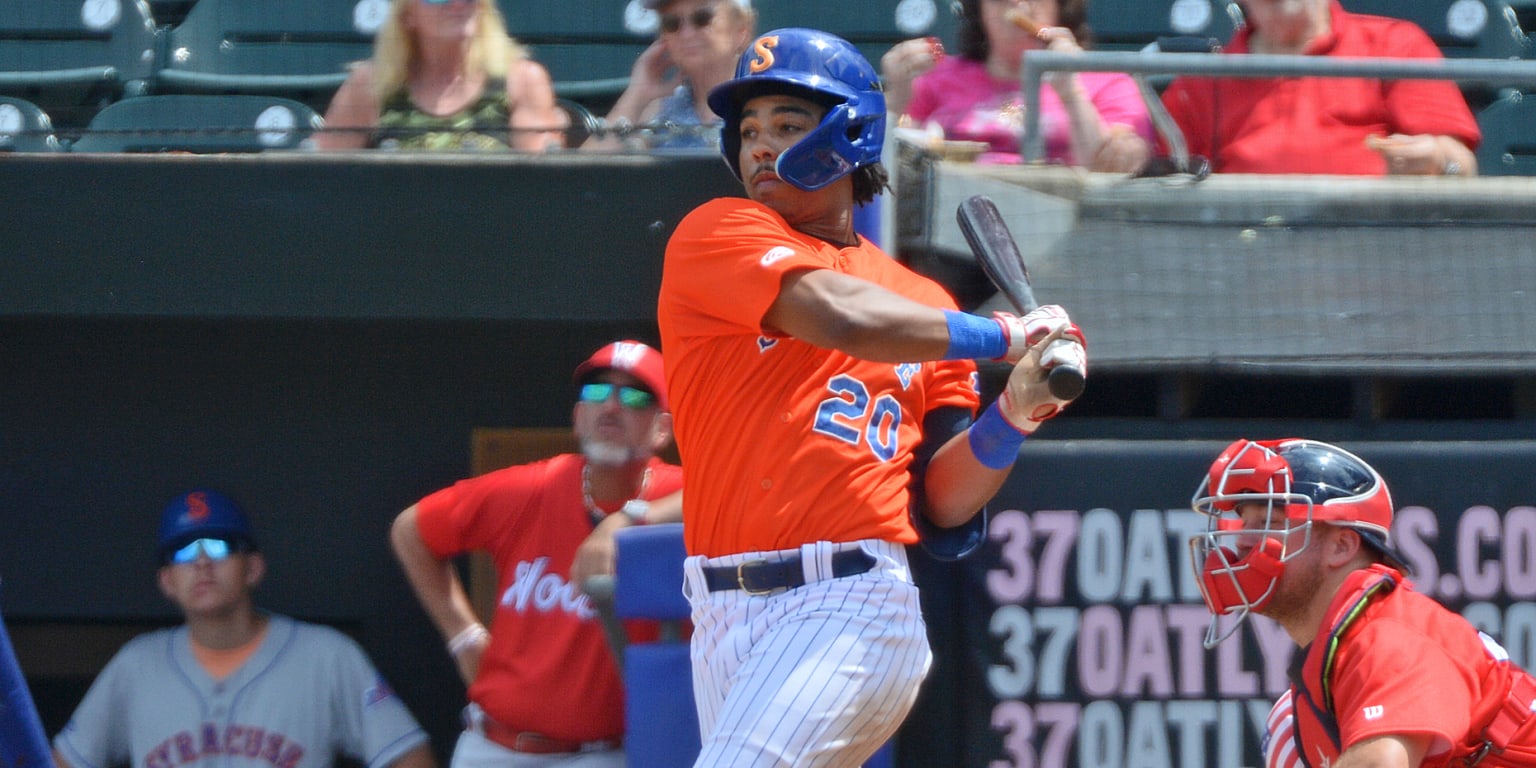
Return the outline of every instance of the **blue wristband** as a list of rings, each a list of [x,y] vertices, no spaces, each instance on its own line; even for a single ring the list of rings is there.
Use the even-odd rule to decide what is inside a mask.
[[[968,442],[973,453],[982,464],[992,469],[1003,469],[1011,467],[1016,462],[1019,449],[1028,435],[1015,427],[1002,415],[995,401],[985,409],[968,430]]]
[[[945,310],[950,340],[944,358],[948,360],[989,359],[999,359],[1008,353],[1008,340],[1000,324],[995,320],[952,310]]]

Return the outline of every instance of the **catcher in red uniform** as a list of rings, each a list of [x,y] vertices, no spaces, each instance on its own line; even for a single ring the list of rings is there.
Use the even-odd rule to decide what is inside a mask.
[[[1271,738],[1289,738],[1291,745],[1268,743],[1268,764],[1336,768],[1439,768],[1443,766],[1536,766],[1536,678],[1511,663],[1503,647],[1460,616],[1414,590],[1404,575],[1407,566],[1391,544],[1392,503],[1382,476],[1360,458],[1333,445],[1304,439],[1234,442],[1217,458],[1192,500],[1195,510],[1209,517],[1208,531],[1191,539],[1194,566],[1206,603],[1215,615],[1205,642],[1209,649],[1231,634],[1250,612],[1276,620],[1302,649],[1291,667],[1292,685],[1272,720],[1285,718],[1283,705],[1290,704],[1292,723],[1270,723]],[[1222,633],[1220,618],[1228,613],[1238,617]]]

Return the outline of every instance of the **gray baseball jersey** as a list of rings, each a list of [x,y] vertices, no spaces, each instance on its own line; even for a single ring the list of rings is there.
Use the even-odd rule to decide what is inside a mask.
[[[134,768],[330,768],[339,752],[375,768],[382,768],[428,739],[425,733],[355,642],[333,629],[272,614],[263,643],[239,669],[222,681],[214,681],[194,659],[186,627],[156,631],[133,639],[120,650],[97,677],[71,719],[53,741],[55,749],[76,768],[102,768],[129,763]]]

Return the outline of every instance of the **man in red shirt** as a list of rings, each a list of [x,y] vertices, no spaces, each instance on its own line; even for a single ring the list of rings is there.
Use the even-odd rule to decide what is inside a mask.
[[[1230,173],[1476,175],[1475,150],[1482,136],[1457,83],[1447,80],[1381,80],[1317,77],[1271,79],[1180,77],[1171,83],[1161,98],[1186,138],[1190,154],[1208,157],[1213,171]],[[1350,13],[1335,0],[1243,0],[1247,26],[1234,35],[1224,52],[1321,56],[1439,59],[1443,56],[1429,36],[1411,22]]]
[[[1271,766],[1306,765],[1315,768],[1437,768],[1475,764],[1484,768],[1536,765],[1536,679],[1510,662],[1507,651],[1458,614],[1416,591],[1404,575],[1406,565],[1390,541],[1393,505],[1382,477],[1360,458],[1333,445],[1304,439],[1233,442],[1214,462],[1192,500],[1195,510],[1209,517],[1208,531],[1192,538],[1193,564],[1205,601],[1214,615],[1205,642],[1208,649],[1233,633],[1250,612],[1273,618],[1302,649],[1291,667],[1292,686],[1271,715],[1265,761]]]
[[[390,532],[394,551],[430,618],[442,633],[469,691],[464,731],[455,747],[451,768],[558,765],[571,768],[623,768],[623,685],[594,606],[580,588],[582,576],[613,568],[600,554],[612,552],[613,531],[633,524],[680,520],[681,469],[656,457],[671,441],[671,423],[661,353],[637,341],[620,341],[601,348],[575,370],[578,399],[571,418],[582,451],[466,479],[422,499],[399,514]],[[498,575],[498,600],[490,632],[477,619],[449,558],[475,549],[490,553]],[[577,565],[583,554],[594,552],[599,562]]]

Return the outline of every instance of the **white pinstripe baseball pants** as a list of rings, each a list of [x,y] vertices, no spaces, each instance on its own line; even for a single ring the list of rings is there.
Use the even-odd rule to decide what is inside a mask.
[[[796,767],[856,768],[895,733],[911,708],[933,659],[904,547],[887,541],[870,540],[841,544],[819,542],[784,552],[746,553],[711,559],[695,556],[686,561],[684,591],[691,603],[694,628],[691,650],[694,689],[703,747],[695,768],[773,768]],[[807,583],[801,587],[752,596],[740,590],[707,591],[703,566],[733,566],[754,559],[778,560],[800,553]],[[861,548],[877,559],[868,573],[831,579],[831,556],[836,551]]]

